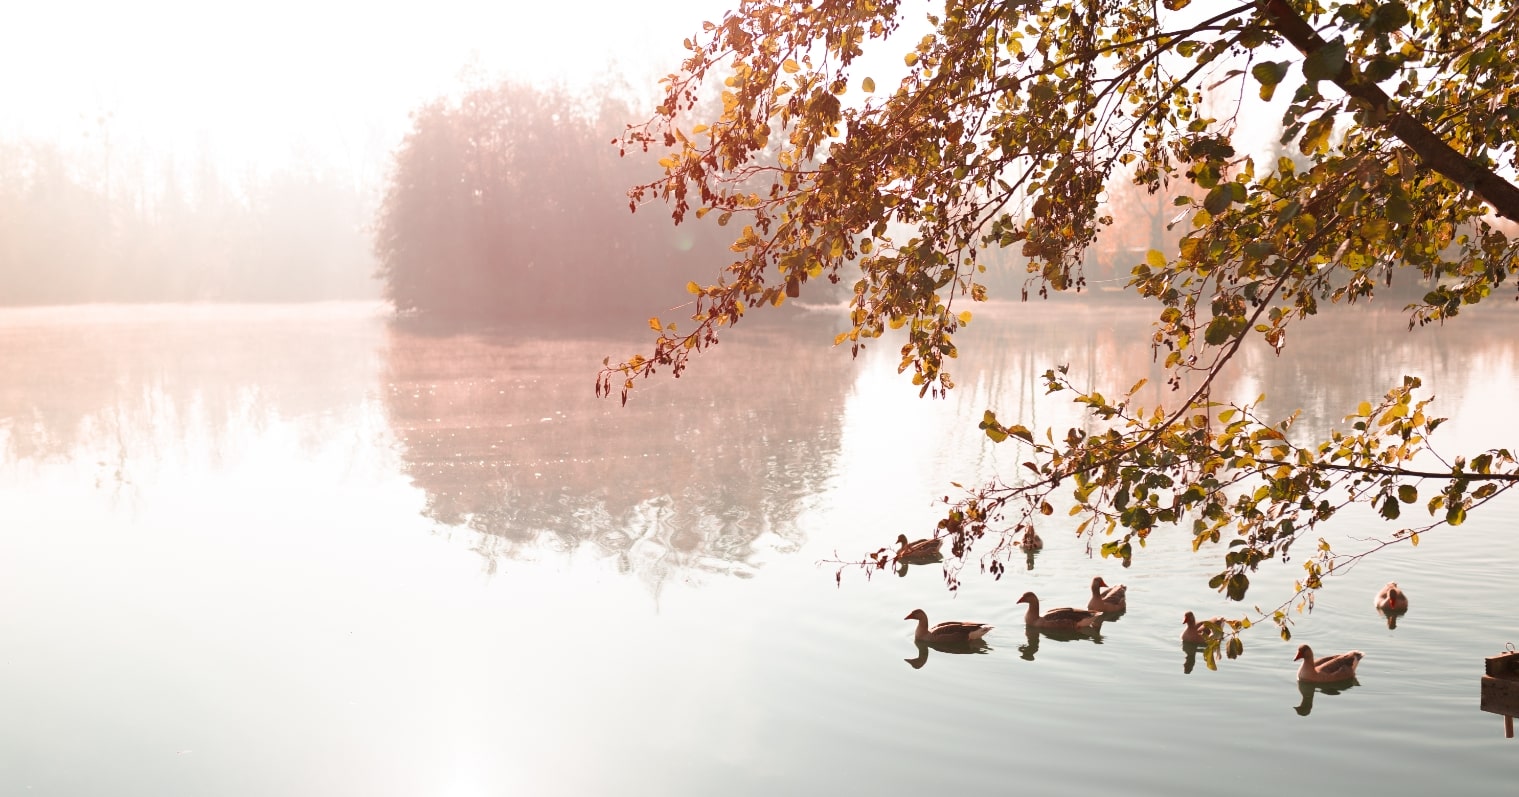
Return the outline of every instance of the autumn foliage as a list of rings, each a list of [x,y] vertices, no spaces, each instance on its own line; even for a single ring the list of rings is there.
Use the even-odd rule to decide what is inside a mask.
[[[719,278],[696,286],[692,323],[660,329],[651,347],[601,372],[598,390],[626,397],[639,377],[680,369],[753,308],[778,304],[826,279],[852,286],[849,322],[839,344],[900,346],[900,368],[924,396],[952,390],[958,333],[993,291],[987,263],[1022,260],[1026,294],[1087,292],[1094,262],[1114,233],[1120,188],[1138,187],[1148,228],[1103,275],[1155,309],[1152,343],[1171,393],[1162,406],[1140,406],[1135,387],[1082,384],[1060,366],[1045,373],[1046,389],[1082,406],[1088,422],[1067,430],[1030,428],[987,410],[980,428],[993,440],[1017,448],[1022,470],[953,500],[935,533],[951,542],[951,569],[978,557],[986,571],[1000,576],[1017,534],[1061,510],[1076,520],[1081,535],[1127,565],[1154,532],[1177,533],[1220,561],[1211,586],[1243,601],[1255,570],[1314,544],[1319,528],[1353,505],[1372,509],[1392,526],[1377,548],[1464,521],[1468,513],[1519,483],[1519,461],[1507,447],[1455,456],[1436,451],[1432,436],[1442,421],[1416,376],[1364,401],[1326,438],[1316,439],[1253,402],[1217,401],[1212,387],[1247,341],[1281,352],[1307,317],[1411,290],[1409,326],[1448,321],[1507,285],[1519,258],[1519,245],[1495,217],[1519,218],[1515,141],[1519,135],[1519,10],[1504,2],[1260,0],[1225,4],[973,0],[935,4],[924,28],[899,2],[742,1],[685,43],[689,56],[667,80],[659,112],[627,135],[628,142],[664,148],[665,174],[632,190],[670,203],[677,220],[716,215],[739,229]],[[1311,596],[1327,575],[1359,558],[1320,544],[1306,560],[1295,598]],[[866,72],[867,52],[898,56],[907,73],[897,82]],[[687,117],[707,87],[721,83],[722,109],[692,122]],[[1273,152],[1249,147],[1244,129],[1263,124],[1280,131]],[[1264,614],[1289,635],[1282,611]]]

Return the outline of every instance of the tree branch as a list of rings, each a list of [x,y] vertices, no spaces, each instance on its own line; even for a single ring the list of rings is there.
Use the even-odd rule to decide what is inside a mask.
[[[1376,84],[1357,80],[1348,61],[1331,80],[1346,93],[1369,104],[1388,132],[1411,148],[1426,165],[1457,184],[1474,192],[1494,208],[1500,217],[1519,220],[1519,188],[1489,169],[1457,151],[1422,123],[1397,108],[1390,97]],[[1259,0],[1260,10],[1284,37],[1306,56],[1311,56],[1328,44],[1285,0]]]

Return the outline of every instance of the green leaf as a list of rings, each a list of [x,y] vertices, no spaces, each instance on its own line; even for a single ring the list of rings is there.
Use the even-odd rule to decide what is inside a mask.
[[[1388,79],[1398,72],[1400,65],[1399,61],[1393,58],[1384,56],[1374,56],[1365,63],[1362,73],[1366,80],[1372,83],[1379,83]]]
[[[1251,73],[1260,84],[1259,95],[1263,101],[1270,101],[1273,97],[1276,88],[1286,74],[1288,67],[1288,62],[1263,62],[1252,67]]]
[[[1284,61],[1278,62],[1267,61],[1256,64],[1251,70],[1251,74],[1264,86],[1275,86],[1284,78],[1288,70],[1289,62]]]
[[[1204,208],[1209,214],[1216,216],[1228,208],[1234,202],[1233,193],[1225,183],[1214,187],[1206,196],[1204,200]]]
[[[1339,76],[1346,63],[1346,47],[1340,36],[1320,46],[1305,58],[1303,65],[1304,76],[1309,81],[1332,80]]]
[[[1402,2],[1394,1],[1380,4],[1371,14],[1368,20],[1368,28],[1377,33],[1390,33],[1405,27],[1410,21],[1410,15],[1406,6]]]
[[[1246,322],[1243,318],[1237,318],[1226,316],[1218,316],[1210,321],[1205,331],[1204,339],[1207,344],[1213,346],[1220,346],[1227,342],[1244,327]]]

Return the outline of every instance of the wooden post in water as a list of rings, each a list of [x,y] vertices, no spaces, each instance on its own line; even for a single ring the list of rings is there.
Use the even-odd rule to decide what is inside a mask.
[[[1505,738],[1514,738],[1513,721],[1515,715],[1519,715],[1519,653],[1510,643],[1507,652],[1485,659],[1485,673],[1481,680],[1481,710],[1504,715]]]

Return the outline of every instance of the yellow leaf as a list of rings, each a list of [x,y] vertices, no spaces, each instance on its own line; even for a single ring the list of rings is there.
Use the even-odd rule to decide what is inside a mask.
[[[657,332],[662,331],[662,325],[660,321],[657,317],[652,317],[648,320],[648,324],[651,329]]]
[[[1163,268],[1168,264],[1165,256],[1161,251],[1154,249],[1149,249],[1146,255],[1146,263],[1152,267],[1157,268]]]
[[[865,77],[862,82],[862,88],[864,92],[869,93],[873,92],[875,89],[875,83],[873,79],[869,77]]]
[[[688,281],[686,288],[688,292],[694,295],[699,295],[701,292],[701,286],[697,283],[693,281]]]
[[[905,55],[904,60],[905,64],[910,67],[916,64],[918,60],[918,54],[914,52],[910,52]]]
[[[800,65],[793,59],[787,59],[782,64],[782,69],[787,73],[797,73],[800,69]]]
[[[963,311],[957,316],[961,324],[969,324],[972,318],[972,315],[970,311]]]

